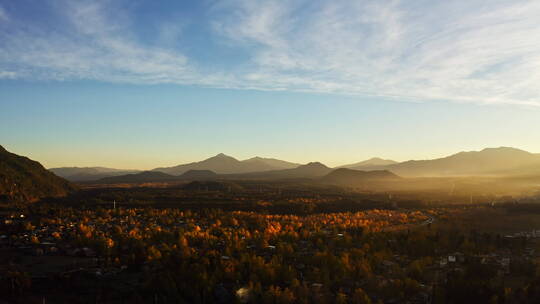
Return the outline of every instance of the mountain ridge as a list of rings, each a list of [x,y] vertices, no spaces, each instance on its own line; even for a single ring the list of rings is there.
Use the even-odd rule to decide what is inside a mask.
[[[394,161],[376,157],[348,165],[341,166],[334,169],[345,168],[364,171],[387,170],[404,177],[428,177],[514,175],[525,174],[529,175],[540,174],[540,154],[509,147],[499,147],[495,148],[485,148],[479,151],[462,151],[442,158],[419,160],[410,160],[398,163]],[[171,167],[157,168],[149,171],[160,172],[179,177],[190,171],[210,171],[216,175],[207,174],[199,175],[199,178],[215,178],[219,176],[225,178],[285,178],[311,178],[330,173],[331,168],[316,162],[302,165],[273,158],[263,158],[258,156],[240,161],[233,157],[221,153],[201,161]],[[69,179],[77,179],[81,181],[95,180],[106,177],[138,173],[142,171],[128,172],[117,169],[98,167],[92,167],[82,168],[72,167],[63,169],[69,171],[69,169],[106,170],[112,173],[104,173],[74,176],[68,176]],[[189,176],[184,178],[195,178],[197,175]],[[61,168],[51,168],[52,172]]]
[[[220,152],[219,154],[201,161],[178,165],[171,167],[162,167],[153,169],[152,171],[158,171],[173,175],[180,175],[190,170],[210,170],[218,174],[236,174],[252,172],[269,171],[278,169],[282,169],[287,166],[292,167],[296,165],[296,164],[280,160],[258,157],[256,157],[242,161]]]
[[[509,147],[499,147],[497,148],[486,148],[480,151],[465,151],[456,153],[449,156],[430,160],[411,160],[383,167],[401,176],[422,176],[426,177],[447,176],[472,176],[495,175],[501,172],[512,175],[520,175],[520,168],[537,165],[540,165],[540,156],[523,150]]]
[[[166,182],[178,180],[178,177],[161,172],[157,171],[145,171],[136,173],[117,176],[113,176],[102,178],[94,182],[105,184],[111,184],[134,183],[159,182]]]
[[[395,181],[401,179],[399,176],[387,170],[383,170],[363,171],[346,168],[339,168],[332,171],[320,179],[324,182],[334,184],[352,186],[357,185],[363,183],[372,182],[376,182]]]
[[[140,170],[131,170],[110,168],[104,167],[97,167],[63,167],[49,168],[48,170],[61,177],[74,182],[80,182],[97,180],[103,178],[122,175],[131,174],[141,172]]]
[[[239,178],[246,179],[244,178],[263,179],[287,179],[310,178],[316,178],[321,177],[333,170],[320,162],[311,162],[306,164],[298,166],[296,168],[257,172],[253,172],[242,174],[235,174],[229,175],[229,178]]]
[[[45,169],[40,163],[29,158],[12,153],[0,146],[0,201],[6,201],[33,202],[46,197],[59,197],[67,195],[76,189],[74,186],[64,179]]]
[[[393,160],[378,158],[380,157],[375,157],[359,162],[345,165],[337,167],[338,168],[345,168],[359,170],[378,170],[376,169],[382,168],[388,165],[397,164],[398,162]]]

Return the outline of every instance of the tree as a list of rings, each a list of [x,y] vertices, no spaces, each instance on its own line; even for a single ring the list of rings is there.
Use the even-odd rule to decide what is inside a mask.
[[[336,295],[334,304],[335,303],[338,304],[347,304],[347,298],[346,294],[342,293],[343,292],[338,292]]]
[[[351,298],[351,303],[356,304],[371,304],[372,302],[370,298],[365,292],[363,289],[359,288],[355,289],[353,294]]]

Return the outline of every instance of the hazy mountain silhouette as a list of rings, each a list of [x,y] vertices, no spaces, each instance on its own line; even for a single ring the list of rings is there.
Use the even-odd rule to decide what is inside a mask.
[[[480,151],[462,152],[447,157],[430,160],[413,160],[387,166],[383,167],[401,176],[464,176],[497,175],[517,175],[524,174],[529,170],[528,174],[535,174],[528,169],[535,167],[540,168],[540,155],[513,148],[504,147],[498,148],[487,148]],[[535,172],[540,175],[540,170]]]
[[[132,183],[159,182],[175,181],[179,179],[179,177],[167,174],[162,172],[152,171],[143,171],[143,172],[118,176],[106,177],[98,180],[95,182],[109,184]]]
[[[148,172],[140,172],[136,174],[126,174],[121,170],[97,167],[87,168],[55,168],[50,170],[73,180],[88,181],[97,179],[101,182],[116,183],[141,182],[153,182],[177,180],[182,180],[249,179],[296,179],[303,178],[314,179],[322,177],[330,173],[332,169],[318,162],[300,165],[276,159],[256,157],[241,161],[222,153],[202,161],[166,168],[157,168],[150,172],[162,173],[166,175],[157,174],[153,175]],[[481,151],[461,152],[447,157],[430,160],[413,160],[400,163],[379,158],[375,158],[341,167],[342,168],[364,171],[387,170],[400,176],[407,177],[481,176],[492,175],[540,175],[540,155],[513,148],[501,147],[499,148],[488,148]],[[337,171],[338,176],[333,178],[349,179],[344,174],[356,174],[350,179],[362,179],[357,172]],[[102,178],[101,174],[107,174],[106,178]],[[80,175],[69,175],[76,173]]]
[[[254,157],[246,160],[241,161],[244,163],[251,164],[255,164],[262,167],[266,166],[269,168],[273,168],[270,170],[285,169],[291,169],[300,166],[300,164],[271,158]],[[261,171],[263,170],[258,170]]]
[[[311,162],[307,164],[296,167],[298,168],[284,170],[280,171],[290,176],[305,177],[316,177],[325,175],[332,171],[332,169],[323,164],[319,162]]]
[[[397,162],[392,160],[388,160],[376,157],[373,158],[359,162],[338,167],[339,168],[345,168],[357,170],[378,170],[385,167],[386,166],[391,165],[399,163]]]
[[[39,163],[28,158],[11,153],[0,146],[0,201],[19,201],[23,202],[30,201],[35,201],[41,198],[48,197],[57,197],[64,196],[75,189],[69,182],[47,170]]]
[[[371,182],[376,182],[393,181],[398,180],[401,178],[393,173],[389,171],[385,170],[365,171],[361,171],[352,169],[344,168],[341,168],[334,170],[323,177],[322,177],[321,181],[332,184],[341,185],[357,185],[362,183]]]
[[[266,171],[281,169],[288,167],[294,167],[295,164],[279,160],[255,157],[244,161],[240,161],[230,156],[220,153],[220,154],[202,161],[170,167],[157,168],[153,170],[173,175],[179,175],[190,170],[210,170],[219,174],[231,174]]]
[[[233,177],[247,179],[251,178],[258,179],[286,179],[309,178],[316,178],[321,177],[327,174],[332,171],[332,169],[319,162],[312,162],[305,165],[301,165],[295,168],[289,169],[278,170],[259,172],[255,172],[243,174],[239,174],[228,176]]]
[[[139,170],[131,170],[117,169],[102,167],[61,167],[57,168],[50,168],[49,170],[57,175],[66,179],[70,181],[80,182],[87,181],[92,181],[100,179],[107,177],[124,175],[129,174],[140,172]]]
[[[319,178],[329,173],[332,169],[318,162],[314,162],[305,165],[301,165],[295,168],[278,170],[232,174],[218,174],[210,170],[199,170],[191,169],[180,175],[173,175],[157,171],[146,171],[139,173],[103,178],[97,181],[99,183],[108,183],[112,184],[119,183],[131,183],[154,182],[159,182],[185,180],[190,180],[209,181],[218,179],[222,181],[224,180],[245,179],[260,179],[265,180],[282,179]]]

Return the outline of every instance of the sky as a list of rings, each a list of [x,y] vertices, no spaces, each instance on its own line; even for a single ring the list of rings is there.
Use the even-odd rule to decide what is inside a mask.
[[[511,146],[534,152],[540,151],[540,2],[519,0],[430,1],[426,0],[380,1],[371,0],[345,1],[294,0],[288,1],[226,0],[177,1],[125,0],[105,1],[52,0],[48,1],[0,0],[0,144],[10,151],[36,159],[47,167],[72,166],[99,166],[146,169],[200,160],[222,152],[242,160],[255,156],[278,158],[303,163],[316,160],[332,166],[360,161],[375,156],[398,160],[437,158],[461,151],[478,150],[487,147]]]

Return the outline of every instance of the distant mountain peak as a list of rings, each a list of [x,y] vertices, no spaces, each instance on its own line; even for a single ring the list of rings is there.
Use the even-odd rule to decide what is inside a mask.
[[[464,151],[448,156],[451,157],[470,157],[473,155],[492,157],[516,157],[534,155],[531,153],[517,148],[509,147],[502,146],[500,147],[491,147],[485,148],[479,151]]]
[[[300,167],[307,168],[323,168],[328,169],[329,167],[319,162],[310,162]]]
[[[237,159],[231,156],[227,155],[223,153],[220,153],[216,155],[205,160],[231,160],[238,161]]]
[[[467,176],[498,175],[502,174],[513,175],[518,175],[524,172],[530,172],[530,168],[534,168],[540,165],[540,156],[532,153],[511,147],[496,147],[492,148],[488,148],[478,151],[466,151],[457,153],[446,157],[429,160],[425,160],[409,161],[389,166],[389,169],[397,174],[405,176]]]
[[[480,151],[480,153],[484,152],[497,152],[524,153],[529,154],[531,153],[520,149],[519,149],[512,147],[501,146],[501,147],[484,148],[484,149]]]
[[[352,164],[342,166],[339,168],[347,168],[361,170],[368,170],[381,169],[386,166],[391,165],[399,163],[398,162],[391,160],[385,159],[378,157],[373,157],[369,159],[359,162]]]
[[[340,168],[332,171],[326,175],[322,179],[322,181],[336,184],[353,185],[370,181],[390,181],[400,179],[400,177],[391,172],[387,170],[363,171],[345,168]]]
[[[273,160],[273,159],[256,156],[248,159],[242,160],[242,162],[247,163],[264,162],[268,160]]]
[[[179,175],[191,169],[200,170],[210,170],[218,174],[236,174],[252,172],[259,172],[284,169],[296,168],[299,164],[289,162],[271,158],[256,157],[241,161],[233,157],[227,155],[223,153],[219,153],[219,154],[201,161],[178,165],[172,167],[156,168],[155,171],[159,171],[173,175]]]
[[[273,158],[268,158],[256,156],[251,158],[240,161],[245,164],[250,164],[253,166],[258,166],[260,171],[264,170],[266,171],[273,170],[286,169],[290,169],[295,168],[299,166],[299,164],[281,160]]]
[[[386,160],[379,157],[373,157],[367,160],[368,161],[384,161]]]

